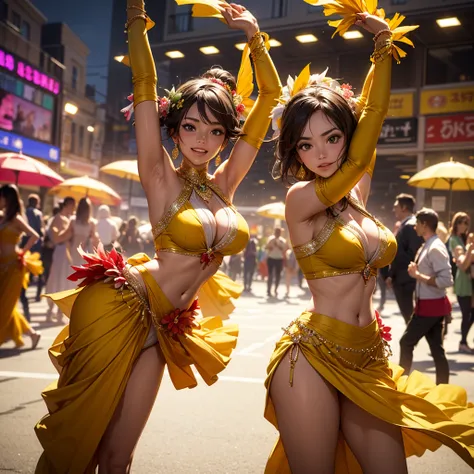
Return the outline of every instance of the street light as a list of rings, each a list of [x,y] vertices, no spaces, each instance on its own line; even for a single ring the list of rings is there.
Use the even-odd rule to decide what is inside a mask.
[[[93,126],[89,125],[87,128],[87,131],[91,133],[95,131],[93,130],[95,130]]]
[[[75,105],[69,102],[67,102],[64,107],[64,111],[69,114],[71,115],[75,115],[78,111],[78,107]]]

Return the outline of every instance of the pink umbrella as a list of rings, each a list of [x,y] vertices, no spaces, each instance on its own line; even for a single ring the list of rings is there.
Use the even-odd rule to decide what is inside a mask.
[[[0,154],[0,181],[14,183],[17,185],[26,185],[47,187],[49,188],[61,183],[65,180],[62,177],[47,166],[36,159],[24,155],[21,153],[4,153]]]

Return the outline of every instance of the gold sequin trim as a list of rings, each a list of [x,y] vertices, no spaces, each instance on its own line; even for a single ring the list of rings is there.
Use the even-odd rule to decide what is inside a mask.
[[[294,252],[296,258],[299,259],[309,256],[316,253],[327,241],[331,235],[333,231],[335,226],[335,222],[333,218],[328,218],[325,223],[323,227],[316,237],[312,240],[304,244],[292,248]]]

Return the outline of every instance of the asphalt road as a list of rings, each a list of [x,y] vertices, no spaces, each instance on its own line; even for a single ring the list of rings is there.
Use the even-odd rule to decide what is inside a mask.
[[[175,391],[166,374],[151,416],[136,451],[133,472],[139,474],[174,473],[257,474],[263,472],[266,460],[276,438],[276,431],[263,417],[265,394],[263,383],[269,358],[275,343],[282,333],[281,329],[303,310],[308,298],[307,294],[295,287],[290,299],[266,300],[264,283],[255,282],[253,295],[244,295],[237,302],[237,309],[231,318],[241,326],[238,346],[228,367],[215,385],[208,387],[203,383],[193,390]],[[41,450],[33,431],[33,425],[47,412],[40,393],[56,376],[46,352],[60,327],[45,325],[46,303],[31,303],[33,324],[41,329],[43,336],[38,350],[28,350],[29,340],[25,349],[16,350],[11,342],[3,345],[0,351],[0,473],[32,473]],[[457,353],[459,337],[460,315],[457,310],[446,341],[446,346],[451,368],[451,382],[466,387],[470,401],[474,399],[474,357]],[[442,448],[434,453],[429,452],[421,458],[409,459],[409,472],[419,474],[465,474],[473,471],[447,448]],[[387,324],[392,325],[394,361],[398,360],[398,341],[405,325],[394,300],[389,299],[384,314]],[[426,343],[422,341],[416,349],[414,368],[430,375],[434,375],[434,366]]]

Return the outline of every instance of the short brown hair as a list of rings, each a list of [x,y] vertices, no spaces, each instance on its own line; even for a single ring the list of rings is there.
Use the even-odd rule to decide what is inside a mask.
[[[438,226],[439,218],[438,214],[433,209],[427,208],[423,208],[416,213],[416,218],[420,223],[425,224],[434,232],[436,232]]]
[[[399,205],[402,207],[406,208],[409,212],[413,213],[416,204],[416,200],[415,199],[412,195],[403,193],[396,196],[396,201],[398,201]]]

